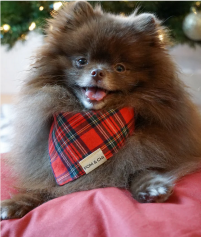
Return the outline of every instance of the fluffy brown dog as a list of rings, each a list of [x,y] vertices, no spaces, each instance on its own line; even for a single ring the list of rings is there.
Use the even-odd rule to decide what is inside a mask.
[[[46,42],[38,54],[30,77],[23,87],[20,100],[17,107],[17,114],[15,126],[16,132],[11,158],[14,173],[20,177],[20,184],[21,192],[10,199],[2,202],[1,219],[17,218],[21,217],[37,206],[53,198],[73,192],[111,186],[129,189],[135,199],[141,202],[163,202],[168,198],[172,190],[175,180],[197,168],[201,155],[201,124],[199,116],[185,91],[184,86],[178,78],[175,66],[168,54],[166,47],[168,43],[167,33],[155,16],[150,14],[133,14],[127,17],[118,16],[102,12],[100,8],[93,9],[90,4],[82,1],[65,5],[53,19],[49,20],[49,25],[46,30],[47,35]],[[50,165],[48,151],[48,139],[53,113],[64,111],[102,110],[114,109],[124,107],[135,107],[135,133],[127,139],[125,146],[112,158],[90,173],[74,181],[62,186],[57,185]],[[163,41],[158,37],[163,34]]]

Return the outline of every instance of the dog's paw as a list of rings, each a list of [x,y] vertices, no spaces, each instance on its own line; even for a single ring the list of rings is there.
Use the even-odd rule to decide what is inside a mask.
[[[19,218],[23,217],[26,213],[30,211],[30,207],[17,203],[11,199],[9,200],[5,200],[1,202],[1,220],[3,220]]]
[[[1,220],[11,219],[20,218],[22,217],[32,210],[38,206],[51,199],[52,199],[52,197],[46,193],[38,192],[33,193],[29,192],[29,193],[20,193],[13,196],[12,195],[12,199],[5,200],[1,202]]]
[[[131,185],[131,191],[133,195],[133,196],[138,202],[143,203],[159,203],[164,202],[168,199],[172,192],[173,188],[173,183],[171,179],[167,177],[158,174],[152,173],[151,174],[147,174],[143,177],[144,176],[140,176],[138,180],[134,179]]]
[[[156,187],[152,186],[154,187],[148,187],[138,193],[136,198],[139,202],[144,203],[160,203],[166,201],[169,197],[173,189],[167,186],[160,186]]]
[[[40,193],[39,195],[35,194],[36,195],[29,193],[31,194],[18,194],[13,196],[12,199],[4,200],[1,203],[1,220],[11,219],[20,218],[22,217],[39,205],[43,203],[43,201],[44,200],[40,199]]]

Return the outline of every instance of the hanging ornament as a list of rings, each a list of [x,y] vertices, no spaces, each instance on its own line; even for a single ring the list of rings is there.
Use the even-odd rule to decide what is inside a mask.
[[[188,14],[185,18],[183,22],[183,30],[186,36],[192,40],[198,41],[201,40],[201,11],[196,10],[196,8],[194,7],[191,8],[192,13]]]

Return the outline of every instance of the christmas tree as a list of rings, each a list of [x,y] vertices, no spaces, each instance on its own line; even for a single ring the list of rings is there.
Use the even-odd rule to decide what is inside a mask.
[[[50,18],[65,2],[41,1],[2,1],[1,4],[1,40],[2,44],[7,44],[11,47],[15,44],[17,40],[26,40],[26,37],[29,31],[36,30],[41,32],[46,22],[46,18]],[[157,17],[163,21],[163,25],[167,26],[170,30],[171,35],[175,44],[180,43],[186,43],[190,45],[201,44],[201,40],[192,40],[186,36],[183,30],[183,23],[186,16],[193,10],[196,15],[198,10],[199,14],[201,14],[199,11],[201,7],[201,2],[187,1],[119,1],[90,1],[91,5],[100,4],[104,10],[114,13],[118,13],[127,15],[134,11],[137,7],[140,9],[139,12],[148,12],[156,14]],[[199,23],[200,21],[198,17]]]

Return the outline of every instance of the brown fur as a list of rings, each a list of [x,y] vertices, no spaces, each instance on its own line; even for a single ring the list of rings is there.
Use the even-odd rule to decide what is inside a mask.
[[[183,83],[179,80],[175,66],[168,54],[167,47],[169,43],[167,30],[160,25],[160,21],[152,14],[133,14],[127,17],[122,17],[103,12],[100,8],[93,9],[86,1],[66,4],[54,18],[50,20],[46,30],[47,35],[45,44],[38,53],[32,72],[23,87],[17,107],[17,113],[15,126],[16,130],[13,148],[9,161],[13,166],[13,170],[20,178],[20,188],[24,189],[22,193],[2,203],[2,214],[6,211],[7,215],[2,219],[20,217],[35,207],[52,198],[78,191],[112,186],[130,189],[133,195],[137,200],[142,201],[138,195],[140,184],[141,176],[148,178],[154,176],[161,175],[166,178],[165,186],[167,193],[164,198],[155,201],[165,201],[169,195],[175,180],[196,169],[201,159],[201,122],[197,110],[190,100]],[[76,95],[76,84],[98,63],[104,64],[107,75],[106,88],[115,92],[110,95],[103,109],[118,108],[126,106],[134,107],[136,112],[136,130],[133,136],[128,139],[126,144],[116,155],[94,171],[78,179],[63,186],[57,186],[50,165],[48,154],[48,136],[53,113],[63,111],[77,111],[86,110]],[[89,55],[91,62],[83,69],[77,69],[74,65],[74,56]],[[113,65],[120,62],[125,64],[128,70],[123,73],[113,72]],[[163,42],[158,38],[161,33],[165,36]]]

